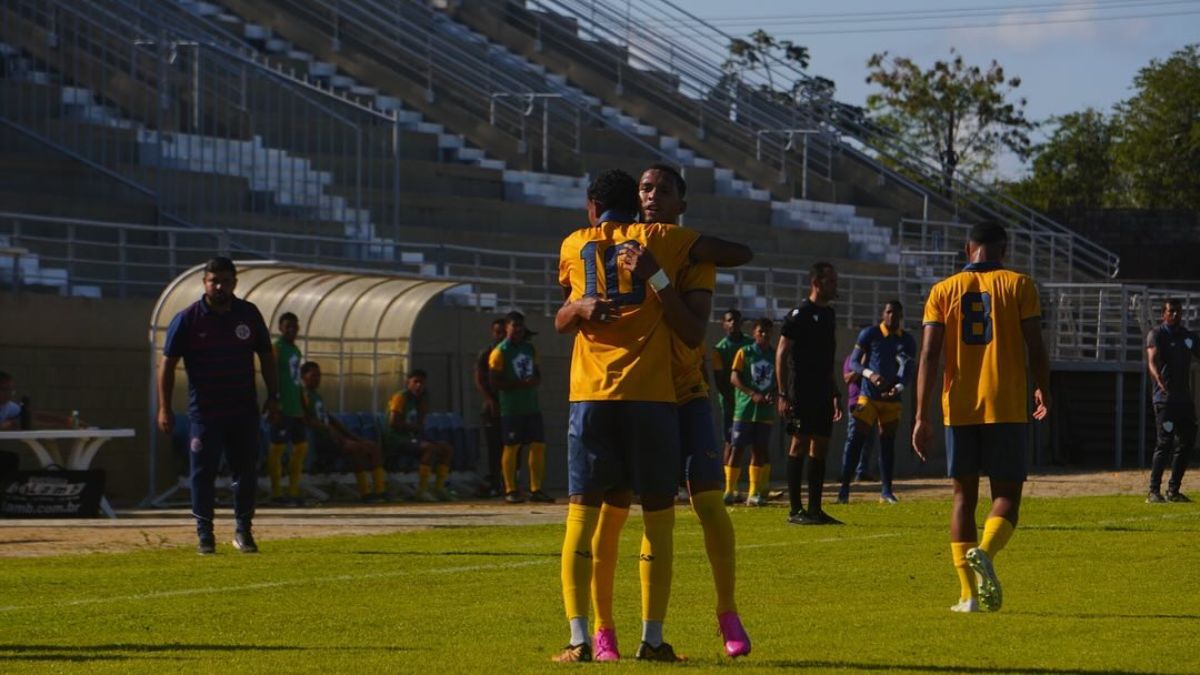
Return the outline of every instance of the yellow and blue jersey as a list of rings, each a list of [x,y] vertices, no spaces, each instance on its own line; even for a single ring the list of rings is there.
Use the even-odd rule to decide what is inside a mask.
[[[672,363],[671,331],[663,320],[661,303],[646,283],[620,268],[619,255],[627,246],[641,246],[649,250],[668,277],[674,280],[688,263],[691,248],[700,235],[694,231],[672,225],[619,222],[605,222],[578,230],[564,240],[560,251],[559,282],[568,292],[568,302],[590,296],[608,299],[617,306],[618,318],[612,322],[583,322],[575,339],[571,361],[570,401],[618,401],[677,402],[671,371]]]
[[[700,346],[694,348],[687,345],[679,336],[671,332],[672,371],[677,402],[681,405],[697,398],[707,397],[708,393],[707,375],[704,371],[704,348]],[[673,282],[681,296],[692,291],[715,291],[716,269],[712,263],[687,264]]]
[[[1031,277],[1001,267],[999,263],[972,263],[959,273],[936,284],[931,290],[925,306],[924,325],[942,325],[945,330],[944,346],[943,411],[946,426],[1028,422],[1027,355],[1021,321],[1041,316],[1040,298]]]

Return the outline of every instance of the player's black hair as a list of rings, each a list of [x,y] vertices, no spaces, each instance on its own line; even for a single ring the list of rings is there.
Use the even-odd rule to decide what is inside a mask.
[[[664,163],[655,163],[646,168],[643,173],[651,170],[660,172],[670,176],[674,182],[679,193],[680,197],[686,197],[687,188],[687,184],[680,171],[674,167]]]
[[[982,221],[973,226],[969,235],[969,240],[978,245],[1002,245],[1007,243],[1008,239],[1006,228],[994,221]]]
[[[1183,305],[1182,300],[1176,297],[1172,297],[1164,300],[1162,304],[1162,310],[1166,311],[1168,307],[1174,307],[1182,311]],[[4,379],[2,374],[0,374],[0,382]]]
[[[629,213],[636,213],[638,209],[638,190],[637,181],[628,173],[619,169],[612,169],[602,172],[589,186],[587,192],[587,199],[600,205],[600,211],[617,210]]]
[[[505,326],[508,320],[504,317],[498,317],[491,322],[491,326],[494,327],[498,325]]]
[[[303,376],[314,370],[319,370],[319,364],[314,361],[306,361],[301,365],[300,370],[301,375]]]
[[[408,374],[408,379],[416,378],[420,378],[427,379],[427,372],[422,369],[412,369]]]
[[[299,324],[298,317],[294,313],[290,312],[286,312],[279,316],[278,324],[281,328],[285,321],[293,321]]]
[[[903,312],[903,305],[899,299],[891,299],[885,303],[885,307],[890,306],[896,311]]]
[[[207,261],[203,269],[204,274],[214,274],[220,272],[228,272],[236,276],[236,267],[230,258],[222,256],[216,256]]]
[[[772,329],[774,325],[774,321],[768,317],[763,317],[755,321],[755,327],[768,331]]]
[[[742,314],[739,309],[734,308],[730,308],[723,313],[723,318],[727,316],[732,316],[735,321],[742,321]]]
[[[522,313],[516,310],[513,310],[508,313],[505,318],[505,323],[507,324],[516,321],[524,323],[525,317]]]
[[[827,272],[834,269],[834,266],[828,262],[822,261],[814,264],[809,271],[809,281],[810,285],[814,283],[819,279],[824,277]]]

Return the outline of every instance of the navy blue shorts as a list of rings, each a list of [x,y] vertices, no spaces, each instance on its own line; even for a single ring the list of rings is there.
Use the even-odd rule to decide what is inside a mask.
[[[683,477],[688,481],[722,482],[724,478],[721,456],[714,431],[714,422],[711,404],[707,398],[696,398],[678,407],[678,423]]]
[[[1000,423],[945,427],[948,475],[953,478],[987,474],[991,479],[1011,481],[1025,481],[1027,477],[1028,433],[1029,427],[1028,423]]]
[[[540,412],[524,415],[502,416],[501,421],[502,444],[507,445],[523,445],[531,443],[544,443],[544,431],[542,414]]]
[[[301,443],[307,442],[307,433],[303,418],[299,417],[293,417],[283,416],[278,424],[272,424],[270,430],[270,438],[272,444]]]
[[[734,448],[741,448],[752,446],[765,449],[769,448],[771,433],[773,425],[769,423],[742,421],[734,421],[732,429],[731,443]]]
[[[681,457],[676,403],[624,401],[592,401],[570,403],[568,442],[569,495],[632,489],[642,495],[676,495]]]

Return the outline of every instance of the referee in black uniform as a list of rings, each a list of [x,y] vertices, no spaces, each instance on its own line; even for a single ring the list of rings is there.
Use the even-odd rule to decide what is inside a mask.
[[[836,384],[839,376],[836,360],[836,329],[835,312],[828,304],[837,297],[837,274],[832,264],[819,261],[809,271],[810,296],[786,316],[776,352],[776,375],[778,379],[778,413],[787,421],[790,443],[787,470],[791,510],[788,523],[802,525],[842,524],[821,510],[827,452],[833,423],[842,419],[841,396]],[[801,505],[801,484],[806,454],[810,458],[808,480],[809,494],[807,511]]]

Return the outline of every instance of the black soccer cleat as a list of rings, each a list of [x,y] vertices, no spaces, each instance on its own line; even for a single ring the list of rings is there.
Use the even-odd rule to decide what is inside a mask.
[[[531,491],[529,495],[529,501],[540,503],[555,503],[555,499],[543,491],[541,490]]]
[[[1168,490],[1165,497],[1167,502],[1182,503],[1190,503],[1192,500],[1178,490]]]
[[[640,645],[635,655],[636,660],[663,662],[679,662],[686,661],[686,658],[676,655],[671,645],[665,642],[661,643],[658,647],[654,647],[643,641]]]
[[[215,554],[216,549],[215,538],[212,532],[198,535],[197,553],[201,555],[208,555]]]
[[[251,532],[249,531],[237,531],[235,535],[233,542],[235,548],[243,553],[249,554],[258,553],[259,550]]]
[[[806,513],[802,507],[801,509],[790,512],[787,523],[796,525],[807,524],[802,522],[806,515]]]
[[[1147,496],[1145,502],[1149,504],[1165,503],[1167,501],[1160,492],[1156,491],[1150,491]]]

